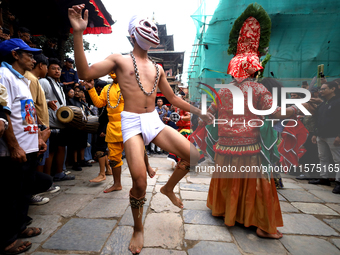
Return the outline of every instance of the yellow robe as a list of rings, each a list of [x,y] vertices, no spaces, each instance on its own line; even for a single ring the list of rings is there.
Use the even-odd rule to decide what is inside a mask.
[[[105,141],[108,143],[114,143],[123,141],[121,129],[121,118],[120,114],[124,108],[124,100],[122,95],[119,105],[114,109],[107,106],[108,117],[109,121],[107,127],[107,131]],[[101,108],[107,105],[107,92],[110,85],[106,85],[102,90],[100,95],[98,96],[97,92],[96,92],[95,88],[88,90],[90,96],[93,102],[96,107]],[[113,84],[110,90],[109,98],[111,106],[116,106],[119,96],[121,92],[119,84]]]

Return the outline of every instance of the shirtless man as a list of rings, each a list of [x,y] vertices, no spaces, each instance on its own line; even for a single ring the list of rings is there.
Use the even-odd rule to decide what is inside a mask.
[[[148,59],[147,50],[152,46],[156,47],[159,43],[157,27],[152,22],[145,19],[138,19],[135,15],[131,20],[129,26],[129,32],[134,44],[134,48],[130,55],[112,54],[104,60],[89,66],[84,52],[82,35],[87,26],[88,20],[88,9],[84,13],[84,18],[82,18],[82,11],[86,5],[82,4],[69,8],[68,13],[74,33],[74,47],[75,61],[80,79],[89,80],[103,76],[112,71],[116,72],[125,103],[124,110],[121,114],[122,131],[126,157],[134,185],[130,191],[130,201],[134,222],[134,231],[130,242],[129,249],[133,254],[140,253],[143,246],[144,238],[142,219],[143,207],[147,187],[146,168],[144,161],[144,145],[153,142],[164,150],[178,155],[181,159],[169,180],[160,190],[178,207],[183,208],[181,200],[172,192],[176,184],[188,173],[190,165],[196,165],[200,155],[194,145],[172,128],[164,125],[155,109],[156,90],[158,86],[170,103],[186,111],[190,111],[199,116],[206,122],[212,121],[212,115],[202,115],[200,110],[195,108],[174,94],[167,80],[163,69]]]
[[[111,85],[106,85],[101,91],[99,95],[94,87],[94,81],[84,81],[82,84],[86,87],[95,107],[101,108],[107,106],[107,114],[109,121],[107,126],[105,138],[109,151],[109,160],[114,182],[110,188],[104,190],[104,193],[108,193],[114,191],[122,190],[121,179],[121,167],[123,163],[122,159],[123,143],[123,139],[121,129],[121,118],[120,114],[123,110],[124,106],[124,100],[120,93],[120,88],[117,82],[117,78],[115,73],[109,73],[113,81]],[[100,182],[106,179],[105,168],[105,159],[102,157],[106,154],[101,150],[98,155],[98,160],[100,164],[100,174],[89,182]],[[144,159],[149,177],[152,178],[155,176],[155,172],[149,164],[147,155],[145,152]],[[109,101],[107,100],[109,95]]]

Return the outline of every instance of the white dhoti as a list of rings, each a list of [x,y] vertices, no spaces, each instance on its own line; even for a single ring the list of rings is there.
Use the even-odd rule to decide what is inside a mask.
[[[143,139],[145,145],[148,145],[159,133],[166,126],[160,119],[157,110],[152,111],[154,112],[145,113],[141,113],[141,114],[124,111],[121,112],[121,127],[123,138],[123,144],[129,139],[135,135],[142,134]]]

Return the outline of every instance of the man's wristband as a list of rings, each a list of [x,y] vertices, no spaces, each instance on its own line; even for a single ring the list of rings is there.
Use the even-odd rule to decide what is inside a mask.
[[[40,130],[41,131],[45,130],[47,127],[45,125],[39,124],[38,123],[38,127]]]

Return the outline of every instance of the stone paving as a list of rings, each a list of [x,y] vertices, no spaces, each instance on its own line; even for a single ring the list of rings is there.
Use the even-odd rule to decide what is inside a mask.
[[[340,195],[332,194],[332,187],[311,185],[304,181],[299,181],[288,175],[283,175],[285,188],[278,191],[285,226],[279,229],[285,236],[279,240],[262,239],[256,236],[254,227],[247,229],[241,226],[225,227],[222,218],[214,218],[206,205],[206,201],[210,179],[209,175],[200,176],[187,175],[177,186],[175,192],[183,199],[184,205],[183,211],[172,205],[167,198],[159,192],[160,187],[167,181],[172,172],[170,162],[162,155],[153,155],[149,160],[152,167],[157,171],[157,175],[152,179],[148,178],[147,201],[144,207],[143,219],[145,228],[145,242],[141,255],[166,255],[235,254],[288,254],[299,255],[340,254]],[[44,205],[30,207],[29,214],[34,220],[32,226],[43,227],[43,235],[28,239],[34,244],[27,254],[37,255],[74,254],[115,254],[120,255],[131,254],[128,250],[128,246],[133,230],[133,221],[128,196],[131,185],[131,178],[125,161],[123,166],[122,177],[123,190],[107,194],[103,193],[104,189],[113,183],[111,175],[103,183],[95,184],[88,181],[98,175],[98,163],[90,168],[86,168],[81,172],[73,172],[76,176],[76,180],[56,183],[62,187],[60,192],[48,195],[50,202]]]

